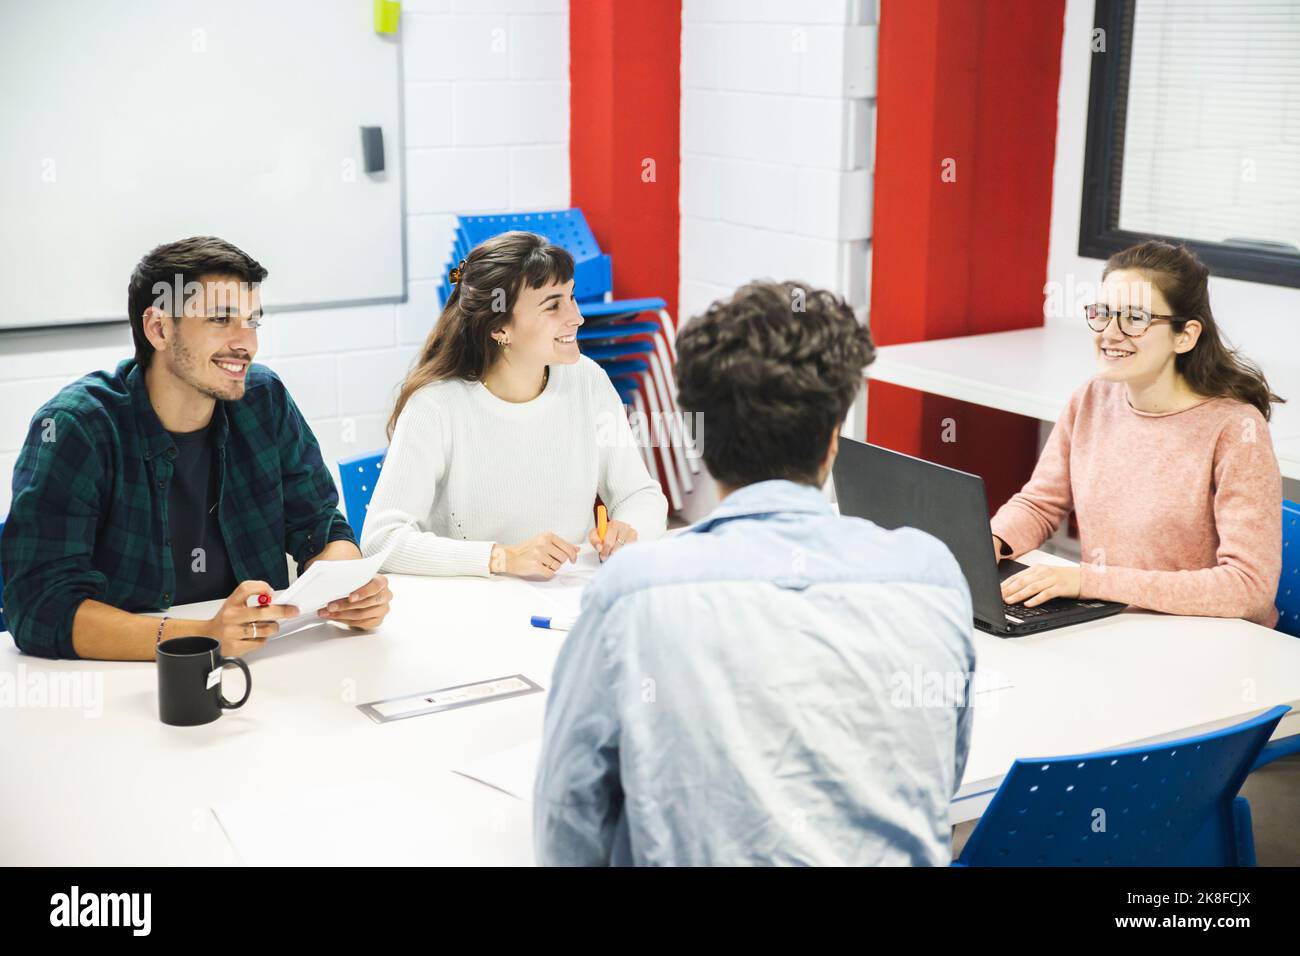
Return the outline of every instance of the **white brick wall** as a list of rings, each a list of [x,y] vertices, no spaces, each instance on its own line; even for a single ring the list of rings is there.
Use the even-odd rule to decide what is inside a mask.
[[[839,291],[864,315],[867,306],[872,183],[876,30],[876,4],[862,0],[813,0],[796,4],[774,0],[683,0],[681,78],[681,281],[679,305],[683,321],[753,278],[800,279]]]
[[[568,0],[406,0],[402,20],[408,300],[404,303],[278,314],[266,321],[258,357],[282,376],[315,431],[327,461],[386,445],[384,428],[394,392],[438,313],[436,288],[447,258],[455,213],[566,206],[569,201],[568,138]],[[93,369],[110,368],[133,352],[129,329],[123,324],[0,335],[0,518],[9,510],[13,465],[35,408],[66,383]],[[275,282],[275,249],[248,250],[267,265]],[[346,241],[342,222],[339,236],[321,241]]]
[[[683,322],[747,281],[758,278],[797,279],[841,293],[865,319],[869,298],[877,4],[872,0],[683,0],[681,83],[681,259],[679,309]],[[702,482],[684,505],[684,517],[694,521],[708,512],[717,500],[711,482]],[[860,437],[864,408],[861,399],[846,423],[845,433]]]

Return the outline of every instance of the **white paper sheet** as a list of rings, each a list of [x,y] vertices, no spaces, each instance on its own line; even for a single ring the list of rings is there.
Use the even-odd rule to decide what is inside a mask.
[[[419,793],[387,781],[366,781],[217,804],[211,808],[231,845],[244,864],[257,866],[468,865],[530,865],[533,854],[526,838],[530,826],[527,806],[502,795],[491,797],[469,784],[454,784],[432,793]]]
[[[273,595],[272,605],[296,605],[302,613],[294,618],[280,621],[278,632],[267,639],[274,640],[326,622],[317,616],[317,611],[332,601],[345,597],[371,580],[388,554],[386,550],[368,558],[315,562],[287,588]],[[151,616],[160,617],[165,613],[170,617],[201,620],[211,619],[225,602],[219,599],[176,606],[164,612],[149,612]],[[256,606],[256,597],[248,601],[248,606]]]
[[[210,620],[218,611],[225,601],[219,600],[197,602],[173,607],[166,611],[146,612],[149,616],[161,617],[165,614],[172,618],[199,620]],[[314,610],[291,619],[278,621],[280,626],[276,634],[267,637],[268,642],[327,622],[317,616]]]
[[[971,690],[973,694],[981,694],[1010,688],[1014,686],[1008,675],[996,670],[977,668],[971,683]]]
[[[505,750],[475,759],[454,770],[458,774],[506,793],[531,804],[534,783],[541,755],[542,741],[540,737]]]
[[[584,545],[575,562],[565,562],[552,579],[544,581],[527,581],[541,599],[534,613],[541,615],[576,617],[579,613],[582,593],[590,579],[600,570],[601,562],[594,549]]]
[[[271,603],[275,605],[296,605],[302,612],[312,614],[332,601],[342,598],[366,584],[378,574],[379,569],[388,553],[387,549],[368,558],[341,560],[316,561],[286,589],[274,594]],[[248,606],[256,606],[256,598],[250,598]]]

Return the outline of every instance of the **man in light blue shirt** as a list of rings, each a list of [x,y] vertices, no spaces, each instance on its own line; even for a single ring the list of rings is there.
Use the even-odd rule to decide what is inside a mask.
[[[965,579],[944,544],[914,529],[886,531],[867,521],[838,516],[820,492],[838,449],[838,432],[873,356],[869,334],[842,299],[798,284],[753,283],[687,325],[678,340],[679,405],[701,421],[702,455],[724,499],[708,518],[678,535],[619,551],[586,588],[579,620],[564,644],[552,680],[533,809],[538,862],[558,865],[947,864],[951,856],[948,804],[962,778],[970,735],[968,688],[974,665],[971,606]]]

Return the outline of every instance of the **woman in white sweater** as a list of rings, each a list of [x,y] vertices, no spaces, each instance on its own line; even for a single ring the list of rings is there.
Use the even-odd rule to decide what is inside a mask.
[[[393,546],[382,568],[385,572],[443,575],[508,575],[549,578],[567,561],[575,560],[584,538],[605,558],[638,538],[655,539],[666,530],[667,501],[639,455],[620,398],[602,368],[579,352],[575,332],[584,323],[573,295],[573,261],[568,252],[529,232],[507,232],[479,244],[453,272],[453,290],[413,369],[401,387],[389,425],[390,446],[365,519],[362,551],[368,556]],[[593,517],[597,495],[611,515],[603,542],[598,538]]]

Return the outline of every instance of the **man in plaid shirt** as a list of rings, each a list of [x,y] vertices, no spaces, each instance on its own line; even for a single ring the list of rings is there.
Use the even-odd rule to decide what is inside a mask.
[[[0,542],[4,613],[19,649],[44,657],[151,660],[158,641],[180,635],[208,635],[220,640],[223,655],[242,655],[278,632],[278,620],[298,615],[298,607],[246,607],[248,597],[288,586],[287,553],[303,569],[313,561],[360,558],[353,531],[337,508],[338,497],[315,437],[277,375],[253,363],[262,313],[258,288],[267,271],[247,254],[219,238],[197,237],[157,247],[141,260],[130,279],[127,307],[137,354],[111,372],[94,372],[65,387],[36,413],[14,470],[12,506]],[[391,594],[382,575],[319,612],[321,617],[365,629],[376,627],[388,612]],[[139,613],[220,597],[225,602],[209,620],[160,619]]]

